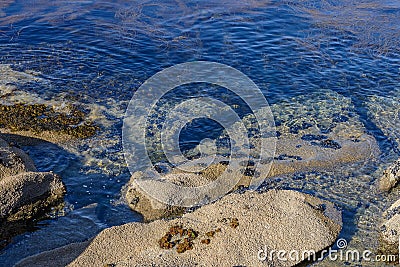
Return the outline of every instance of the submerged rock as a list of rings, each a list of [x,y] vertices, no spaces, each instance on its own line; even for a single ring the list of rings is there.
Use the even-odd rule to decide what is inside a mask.
[[[400,180],[400,159],[395,162],[387,169],[384,172],[382,176],[379,181],[379,188],[384,191],[388,191],[394,187]]]
[[[341,212],[336,209],[332,203],[320,200],[312,196],[293,191],[283,191],[272,190],[265,193],[252,192],[248,191],[242,194],[230,194],[212,204],[204,206],[191,213],[185,214],[182,218],[167,221],[159,220],[149,223],[132,223],[106,229],[94,238],[81,255],[67,266],[193,266],[197,265],[206,266],[293,266],[302,261],[301,253],[305,251],[319,252],[333,244],[341,229]],[[75,249],[72,245],[34,256],[20,262],[16,266],[48,265],[52,259],[69,258],[64,252]],[[300,253],[299,257],[287,257],[287,261],[279,261],[276,253],[270,253],[277,250],[296,251]],[[78,245],[79,252],[83,249]]]
[[[94,123],[86,118],[86,112],[74,106],[70,105],[63,107],[56,107],[44,104],[19,104],[7,105],[0,105],[0,127],[12,132],[29,132],[34,134],[61,135],[65,135],[77,138],[86,138],[94,135],[98,129],[98,126],[94,125]]]
[[[194,172],[190,174],[178,175],[173,170],[163,169],[160,174],[162,178],[171,181],[177,180],[185,186],[200,186],[216,179],[234,159],[242,167],[240,181],[234,189],[238,187],[251,185],[253,176],[259,181],[275,177],[305,172],[335,170],[339,167],[356,163],[368,164],[378,158],[380,152],[379,147],[374,137],[367,132],[359,117],[353,113],[355,108],[350,99],[329,90],[323,90],[312,95],[296,97],[285,102],[270,105],[277,122],[273,128],[269,121],[257,121],[257,117],[268,117],[265,110],[261,110],[243,117],[242,121],[246,128],[253,133],[249,136],[249,144],[242,144],[229,141],[229,135],[223,132],[216,140],[210,140],[208,146],[200,145],[185,153],[185,156],[197,155],[204,159],[206,170],[215,166],[221,166],[218,172],[214,172],[214,179],[209,179],[200,173]],[[143,214],[146,221],[148,221],[166,216],[170,212],[164,213],[169,207],[152,199],[145,199],[149,197],[134,185],[135,178],[133,176],[125,194],[129,205],[134,210]],[[154,138],[149,140],[157,144],[161,143],[157,134],[160,130],[153,128]],[[180,163],[170,162],[172,166],[178,168],[187,163]],[[163,151],[161,146],[156,149],[149,149],[148,153]],[[280,134],[279,139],[273,135],[277,130]],[[241,129],[239,124],[232,129]],[[265,129],[264,134],[256,129]],[[324,132],[325,128],[329,128],[330,132]],[[232,180],[238,177],[232,174]],[[207,162],[208,157],[214,160]],[[159,162],[155,158],[154,162]]]
[[[79,256],[86,248],[90,243],[92,239],[82,242],[72,243],[68,245],[52,250],[40,253],[39,255],[32,256],[25,259],[14,265],[15,266],[46,266],[57,267],[55,266],[63,267],[67,265]]]
[[[372,121],[382,132],[387,138],[388,143],[397,155],[399,154],[400,137],[400,133],[398,129],[400,129],[400,90],[395,88],[391,92],[387,92],[386,96],[374,95],[370,96],[366,102],[368,110],[368,116]]]
[[[342,165],[371,160],[378,155],[378,149],[375,139],[371,136],[367,135],[363,135],[359,137],[360,142],[353,142],[352,140],[344,139],[340,139],[341,149],[332,149],[314,145],[304,140],[280,139],[277,144],[277,156],[270,160],[260,161],[261,168],[268,165],[273,160],[268,173],[263,179],[267,179],[283,175],[301,172],[313,171],[333,169]],[[142,214],[145,221],[150,221],[155,219],[178,216],[184,212],[184,208],[170,206],[151,198],[136,185],[134,180],[141,177],[141,173],[137,172],[132,176],[131,180],[127,185],[123,193],[131,209]],[[205,185],[215,180],[224,172],[227,167],[225,162],[218,162],[209,166],[203,171],[199,173],[179,173],[174,170],[166,174],[161,174],[162,178],[176,184],[188,187],[192,187]],[[251,183],[252,176],[257,173],[257,167],[253,164],[248,164],[249,160],[243,159],[244,166],[239,181],[232,190],[242,187],[248,187]],[[232,174],[232,179],[238,177]]]

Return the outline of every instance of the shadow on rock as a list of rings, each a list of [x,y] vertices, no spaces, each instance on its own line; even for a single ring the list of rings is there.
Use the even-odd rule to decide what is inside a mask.
[[[49,211],[62,207],[63,201],[63,197],[66,191],[60,176],[52,172],[39,172],[32,160],[20,147],[26,145],[31,145],[46,141],[34,138],[29,138],[11,134],[6,134],[1,136],[0,143],[0,227],[0,249],[2,249],[11,241],[13,237],[26,231],[33,230],[37,221],[44,218]]]

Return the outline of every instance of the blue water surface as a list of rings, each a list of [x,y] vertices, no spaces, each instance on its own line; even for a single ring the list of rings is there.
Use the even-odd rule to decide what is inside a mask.
[[[148,78],[167,67],[180,63],[201,60],[223,63],[238,69],[247,75],[258,85],[270,104],[278,103],[284,99],[328,89],[350,98],[367,131],[377,139],[383,154],[397,150],[397,144],[387,138],[369,116],[365,106],[370,96],[385,96],[399,89],[400,79],[400,6],[396,1],[365,1],[361,4],[356,1],[260,1],[195,1],[166,0],[110,1],[99,0],[77,1],[41,1],[18,0],[0,2],[0,64],[9,64],[17,71],[34,70],[49,83],[29,83],[20,85],[19,89],[39,95],[43,99],[52,99],[61,97],[87,104],[93,102],[107,106],[111,99],[124,109],[138,87]],[[69,238],[68,227],[56,228],[61,220],[68,225],[68,218],[48,220],[38,226],[40,234],[54,228],[54,236],[47,246],[30,245],[30,250],[26,250],[30,233],[17,237],[0,256],[0,260],[9,265],[26,256],[75,241],[81,241],[103,228],[131,221],[140,221],[142,217],[123,206],[116,206],[114,202],[118,200],[121,188],[129,179],[130,175],[127,170],[117,173],[87,173],[78,155],[73,155],[54,145],[25,147],[41,171],[55,171],[61,175],[68,189],[66,200],[80,216],[87,218],[95,225],[96,231]],[[205,137],[218,137],[222,130],[213,122],[204,120],[194,123],[183,131],[181,139],[183,148],[189,149]],[[197,95],[221,96],[221,91],[217,87],[185,86],[183,93],[178,90],[169,97],[178,100]],[[121,138],[122,117],[109,119],[114,121],[114,131],[108,138]],[[90,215],[79,210],[93,203],[98,205]],[[350,223],[357,207],[346,211]],[[226,101],[237,102],[236,95]],[[121,145],[116,145],[115,150],[121,150]]]

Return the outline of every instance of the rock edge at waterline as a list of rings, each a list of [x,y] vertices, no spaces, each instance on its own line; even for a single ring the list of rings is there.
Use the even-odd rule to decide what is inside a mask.
[[[20,149],[9,145],[6,141],[0,138],[0,224],[1,228],[0,235],[3,241],[13,235],[17,228],[12,225],[19,222],[27,223],[25,222],[42,214],[51,207],[61,202],[65,191],[65,187],[60,177],[52,172],[38,172],[29,156]]]
[[[275,266],[293,266],[301,261],[301,257],[297,260],[278,261],[275,255],[265,258],[265,251],[280,250],[290,251],[295,250],[300,252],[308,250],[320,251],[334,243],[341,229],[341,213],[332,203],[318,199],[312,196],[289,190],[273,190],[263,193],[248,191],[241,194],[237,193],[229,194],[214,203],[202,207],[191,213],[185,214],[182,218],[171,220],[159,220],[149,223],[132,223],[106,229],[94,238],[81,255],[67,266],[126,266],[193,266],[197,264],[203,266],[265,266],[269,263]],[[17,264],[17,266],[32,266],[39,262],[47,266],[55,257],[59,263],[61,257],[68,257],[62,253],[74,248],[68,246],[62,248],[27,258]]]

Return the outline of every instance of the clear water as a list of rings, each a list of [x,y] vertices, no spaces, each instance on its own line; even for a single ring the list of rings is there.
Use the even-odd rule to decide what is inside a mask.
[[[67,187],[65,215],[38,223],[36,231],[18,236],[0,255],[0,262],[8,266],[27,256],[73,242],[84,240],[106,227],[132,221],[140,221],[141,217],[120,203],[120,191],[130,175],[123,161],[121,139],[122,117],[129,101],[138,87],[148,78],[159,71],[174,64],[197,60],[206,60],[227,64],[245,73],[257,84],[272,105],[294,98],[312,102],[312,95],[327,90],[348,100],[366,131],[376,138],[382,153],[378,164],[371,166],[347,166],[334,172],[311,173],[278,178],[267,182],[264,188],[292,188],[336,202],[344,210],[344,228],[342,235],[355,247],[377,249],[377,226],[380,213],[400,195],[397,190],[385,196],[375,190],[375,182],[381,171],[392,160],[398,157],[400,137],[398,133],[400,78],[400,7],[399,1],[325,1],[318,4],[313,1],[224,1],[183,1],[177,0],[155,1],[108,1],[98,0],[76,1],[36,1],[8,0],[0,2],[0,65],[9,64],[14,72],[2,78],[2,101],[48,102],[57,105],[70,102],[77,103],[92,111],[91,115],[104,129],[97,137],[61,147],[48,143],[25,147],[34,160],[39,170],[60,173]],[[202,131],[213,132],[216,138],[221,132],[220,128],[204,120],[185,130],[181,140],[183,148],[191,148],[203,138]],[[216,88],[188,86],[170,97],[177,100],[193,95],[224,96],[228,104],[237,104],[238,100]],[[285,118],[284,114],[277,114],[277,119]],[[13,95],[5,94],[12,87]],[[29,75],[19,76],[29,71]]]

